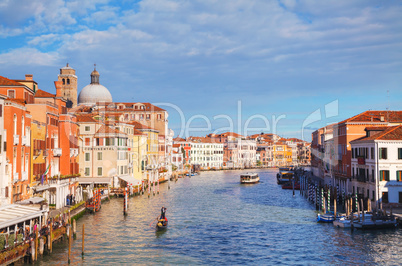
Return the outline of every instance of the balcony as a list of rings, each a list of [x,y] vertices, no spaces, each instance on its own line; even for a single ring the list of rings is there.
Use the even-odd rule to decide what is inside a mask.
[[[24,145],[29,146],[27,142],[27,136],[22,136],[21,139],[21,145]]]
[[[13,145],[18,145],[19,143],[19,135],[13,135]]]
[[[21,181],[27,181],[28,179],[28,172],[24,171],[26,172],[22,172],[21,179]]]
[[[358,182],[364,182],[364,183],[368,182],[368,178],[365,177],[367,176],[361,175],[357,175],[356,178]]]
[[[70,148],[70,157],[78,156],[78,149],[76,148]]]
[[[13,178],[14,176],[13,181],[13,183],[17,183],[19,180],[19,173],[14,173]]]
[[[62,155],[62,149],[60,148],[56,148],[52,150],[53,152],[53,156],[58,157]]]

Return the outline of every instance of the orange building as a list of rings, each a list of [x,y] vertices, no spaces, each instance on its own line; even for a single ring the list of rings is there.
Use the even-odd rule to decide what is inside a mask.
[[[34,90],[28,86],[19,82],[0,76],[0,94],[8,96],[4,103],[4,128],[5,140],[4,147],[6,159],[5,168],[5,176],[1,178],[5,179],[4,196],[6,203],[12,203],[29,198],[30,190],[28,177],[30,172],[30,133],[31,115],[27,110],[25,104],[33,101]],[[30,79],[31,75],[27,75],[26,78]]]
[[[6,136],[6,177],[8,184],[5,189],[5,193],[8,198],[8,203],[12,203],[27,199],[30,197],[29,179],[28,181],[30,170],[30,132],[31,116],[26,108],[23,100],[17,99],[9,99],[5,101],[4,108],[4,120],[9,122],[5,123],[4,126]]]

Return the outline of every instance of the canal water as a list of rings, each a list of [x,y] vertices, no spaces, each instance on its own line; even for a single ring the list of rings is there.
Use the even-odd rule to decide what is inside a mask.
[[[371,232],[353,231],[335,228],[328,224],[316,224],[316,209],[296,192],[295,198],[290,190],[283,190],[276,183],[276,170],[255,170],[260,174],[261,182],[253,185],[240,185],[239,176],[243,171],[229,171],[203,172],[200,176],[187,177],[172,183],[169,191],[167,183],[160,185],[160,194],[149,198],[145,195],[129,199],[129,216],[123,217],[123,199],[114,199],[104,204],[100,212],[93,215],[86,215],[77,222],[79,232],[85,222],[85,257],[81,259],[81,233],[77,233],[77,240],[73,242],[71,263],[88,265],[133,264],[237,265],[244,264],[263,265],[290,264],[309,265],[332,264],[340,265],[361,264],[369,265],[400,264],[402,257],[402,237],[401,230],[390,230]],[[37,264],[43,265],[66,264],[68,251],[66,242],[55,244],[52,255],[43,257]],[[169,228],[163,232],[156,232],[154,228],[155,223],[149,224],[159,215],[161,206],[166,206]]]

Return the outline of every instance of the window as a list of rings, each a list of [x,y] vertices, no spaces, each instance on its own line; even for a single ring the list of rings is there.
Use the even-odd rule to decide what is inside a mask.
[[[102,160],[102,152],[98,152],[97,154],[97,158],[98,160]]]
[[[90,153],[85,153],[85,161],[90,161]]]
[[[388,192],[382,192],[382,202],[384,203],[388,203],[389,202],[388,197]]]
[[[87,167],[85,169],[85,176],[89,176],[90,174],[90,169],[91,168]]]
[[[0,117],[2,117],[3,109],[3,107],[0,103]]]
[[[90,131],[90,126],[85,126],[85,131]]]
[[[102,167],[98,167],[98,171],[96,172],[98,172],[98,176],[102,176]]]
[[[399,199],[398,201],[401,205],[402,201],[402,192],[399,192]]]
[[[150,120],[150,114],[147,114],[146,116],[146,120]]]
[[[381,170],[380,173],[380,181],[389,181],[389,170]]]
[[[398,171],[396,171],[396,179],[398,182],[402,182],[402,171],[400,170]]]
[[[387,159],[387,148],[379,148],[379,159]]]
[[[14,135],[17,135],[17,117],[14,113],[13,123],[14,121]]]
[[[401,160],[402,158],[402,148],[398,148],[398,159]]]
[[[70,79],[67,79],[67,84],[70,84]]]
[[[7,92],[7,96],[10,98],[15,98],[15,90],[8,90]]]
[[[88,146],[90,145],[90,138],[85,138],[85,145]]]
[[[65,79],[63,77],[62,82],[64,86],[65,84]]]
[[[374,149],[372,146],[371,151],[371,159],[374,159]]]

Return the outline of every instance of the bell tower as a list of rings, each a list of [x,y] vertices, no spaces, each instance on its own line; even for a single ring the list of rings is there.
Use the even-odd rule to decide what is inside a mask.
[[[66,66],[60,69],[60,73],[58,76],[58,81],[62,81],[62,87],[61,91],[62,95],[63,98],[67,99],[67,107],[70,108],[77,106],[77,77],[75,74],[75,69],[71,68],[67,62]]]

